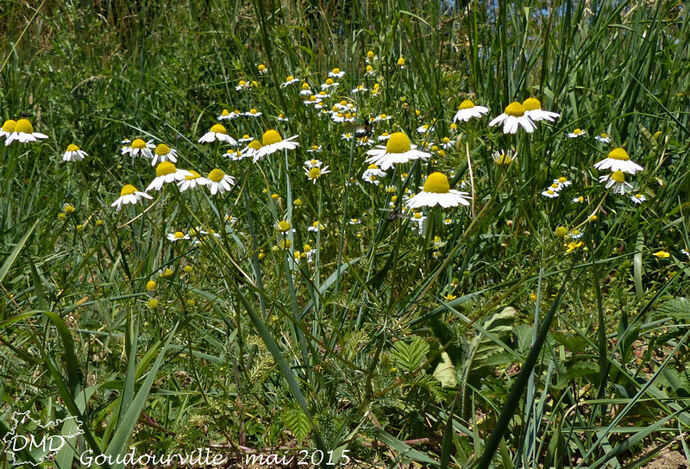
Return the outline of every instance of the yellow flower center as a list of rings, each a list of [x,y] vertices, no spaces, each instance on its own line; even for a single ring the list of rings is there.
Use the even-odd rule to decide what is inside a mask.
[[[394,132],[390,137],[387,142],[386,147],[386,153],[405,153],[411,149],[411,144],[410,140],[405,133],[401,132]]]
[[[578,128],[574,129],[573,133],[577,135],[580,135],[582,132],[582,130]]]
[[[558,183],[553,183],[550,187],[553,189],[558,189],[559,186]]]
[[[11,133],[15,131],[16,126],[17,122],[14,120],[10,119],[6,121],[5,121],[2,127],[2,131],[9,133]]]
[[[265,66],[264,64],[259,64],[258,66],[258,70],[260,71],[264,71],[266,67]]]
[[[166,155],[170,153],[171,149],[165,144],[158,144],[154,151],[158,155]]]
[[[405,65],[405,61],[404,57],[400,57],[397,62],[398,67],[399,66],[403,66]]]
[[[310,85],[306,82],[302,84],[302,90],[308,90],[310,89]]]
[[[327,86],[328,85],[332,85],[334,82],[332,78],[328,78],[326,81]]]
[[[414,218],[417,220],[421,219],[423,215],[423,213],[419,212],[415,212],[414,214]]]
[[[525,110],[530,111],[534,110],[541,109],[541,104],[539,100],[533,97],[531,97],[523,101],[522,106],[523,106]]]
[[[600,136],[602,138],[606,138],[609,136],[605,133],[601,133]]]
[[[292,81],[294,78],[294,76],[290,75],[288,76],[287,76],[285,81],[288,82]]]
[[[449,183],[448,179],[446,175],[440,172],[435,172],[428,176],[424,184],[423,188],[424,192],[437,193],[448,193],[450,189]]]
[[[550,189],[546,191],[549,195],[554,195],[555,193],[555,191],[554,191]]]
[[[281,220],[283,221],[279,221],[276,225],[277,229],[282,232],[287,232],[291,227],[291,226],[290,222],[286,220]]]
[[[257,109],[253,108],[249,110],[250,114],[256,114],[258,112]]]
[[[188,171],[192,174],[185,176],[186,181],[187,180],[191,180],[196,179],[201,177],[200,173],[194,170],[190,170]]]
[[[226,109],[223,109],[222,113],[220,114],[223,116],[227,116],[231,113]]]
[[[210,132],[222,134],[227,134],[227,131],[225,127],[221,124],[215,124],[210,128]]]
[[[67,148],[66,151],[70,152],[79,151],[79,147],[78,146],[74,144],[70,144]]]
[[[22,133],[33,133],[34,130],[32,125],[30,121],[26,119],[20,119],[16,122],[15,131],[15,132]]]
[[[568,232],[567,228],[563,226],[560,226],[556,228],[555,232],[555,236],[560,237],[564,237]]]
[[[444,144],[450,143],[450,139],[448,137],[444,137],[442,140]]]
[[[367,57],[370,59],[371,59],[375,56],[373,51],[369,50],[367,53]]]
[[[370,164],[368,167],[368,169],[372,170],[374,169],[378,169],[378,166],[375,164]]]
[[[559,177],[561,178],[558,178],[558,182],[562,184],[566,182],[567,182],[567,178],[563,177]]]
[[[624,183],[625,181],[625,177],[622,171],[616,171],[611,174],[611,179],[618,183]]]
[[[123,187],[121,191],[121,196],[124,196],[133,194],[136,190],[135,186],[131,185],[132,184],[128,184],[124,186]]]
[[[181,239],[185,237],[184,236],[183,232],[178,231],[174,233],[174,237],[177,239]]]
[[[338,74],[340,73],[340,69],[338,68],[334,68],[332,71],[333,74]]]
[[[319,167],[313,166],[309,171],[308,177],[311,179],[318,179],[321,175],[321,171]]]
[[[623,148],[619,147],[614,149],[608,154],[608,158],[626,161],[624,160],[629,160],[629,155]]]
[[[138,149],[140,149],[145,148],[146,144],[142,139],[136,138],[131,144],[131,148]]]
[[[225,174],[222,170],[215,168],[217,169],[214,169],[210,172],[208,177],[211,181],[216,182],[216,183],[221,181],[225,175]]]
[[[244,80],[240,80],[239,82],[239,86],[244,86],[246,85],[246,81]]]
[[[279,132],[273,129],[269,129],[263,134],[263,138],[262,138],[264,146],[276,143],[277,143],[283,140]]]
[[[157,166],[156,171],[156,176],[159,177],[175,173],[177,170],[174,164],[168,161],[164,161],[166,162],[162,162]]]
[[[504,113],[510,116],[513,116],[518,117],[523,116],[526,109],[523,105],[518,102],[512,102],[505,108]]]
[[[469,109],[474,107],[474,103],[472,101],[468,100],[464,100],[460,105],[459,108],[460,110],[465,109]]]
[[[366,70],[366,71],[370,73],[374,71],[373,67],[371,65],[367,65]]]

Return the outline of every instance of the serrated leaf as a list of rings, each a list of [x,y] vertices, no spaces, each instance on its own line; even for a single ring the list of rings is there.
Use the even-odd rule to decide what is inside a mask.
[[[393,349],[390,353],[393,360],[396,366],[404,371],[409,372],[413,371],[420,367],[426,360],[426,357],[429,351],[429,346],[421,337],[415,337],[409,344],[403,341],[399,341],[394,344]]]
[[[307,437],[311,430],[311,424],[309,419],[301,409],[287,409],[281,416],[281,420],[286,426],[300,442]]]

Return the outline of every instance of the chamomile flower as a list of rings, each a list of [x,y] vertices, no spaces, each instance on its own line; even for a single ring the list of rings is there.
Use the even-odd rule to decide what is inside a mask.
[[[560,114],[554,112],[546,111],[541,108],[541,104],[539,100],[533,97],[531,97],[523,101],[522,105],[525,110],[525,115],[534,122],[544,120],[552,122],[560,116]]]
[[[372,50],[369,50],[366,55],[365,61],[368,63],[370,63],[377,60],[378,58]]]
[[[427,219],[427,217],[421,212],[416,211],[412,214],[410,218],[412,222],[416,223],[416,225],[410,225],[413,231],[417,231],[419,234],[423,234],[424,225]]]
[[[263,114],[255,108],[253,108],[243,114],[244,116],[256,118],[260,117]]]
[[[121,190],[120,197],[111,204],[112,207],[116,207],[116,210],[119,211],[123,205],[136,204],[139,200],[143,198],[148,199],[152,199],[152,196],[151,196],[145,192],[138,191],[133,185],[129,184],[123,186]]]
[[[645,195],[641,194],[642,193],[638,193],[631,196],[631,198],[632,202],[636,204],[640,204],[644,203],[647,200]]]
[[[380,178],[385,177],[387,173],[383,171],[375,164],[370,164],[367,169],[363,172],[362,177],[363,180],[369,183],[374,184],[378,186],[380,183]]]
[[[207,186],[209,187],[212,196],[218,193],[223,193],[230,190],[234,183],[234,178],[229,175],[225,174],[221,169],[215,168],[209,174],[206,179],[208,180]]]
[[[138,138],[134,140],[128,145],[122,148],[122,154],[129,154],[133,158],[137,156],[142,156],[149,159],[153,158],[152,150],[156,148],[152,141],[145,142],[143,139]]]
[[[176,164],[177,160],[177,154],[176,150],[171,148],[165,144],[160,144],[155,147],[153,154],[152,166],[156,166],[157,162],[170,161]]]
[[[304,169],[306,177],[310,180],[315,184],[320,177],[330,172],[327,165],[322,167],[320,166],[313,166],[310,168],[305,165]]]
[[[573,229],[567,233],[567,236],[571,239],[579,239],[583,237],[584,233],[578,229]]]
[[[311,160],[307,160],[304,162],[304,166],[309,169],[313,168],[314,167],[320,168],[322,166],[323,162],[317,159],[309,159]]]
[[[353,138],[353,134],[348,132],[342,134],[341,137],[342,140],[351,141]]]
[[[606,189],[613,187],[614,194],[619,194],[623,195],[632,190],[632,185],[626,182],[624,173],[622,171],[618,170],[609,175],[602,176],[598,179],[600,183],[606,183]]]
[[[321,89],[324,90],[331,88],[337,87],[339,84],[339,82],[335,82],[332,78],[327,78],[325,82],[321,85]]]
[[[227,130],[222,124],[214,124],[207,133],[202,136],[198,141],[200,143],[209,143],[213,142],[217,140],[220,141],[225,142],[231,145],[235,145],[238,143],[235,139],[228,135]]]
[[[464,100],[460,105],[456,114],[453,119],[454,122],[466,122],[473,118],[479,118],[483,115],[488,113],[489,109],[487,107],[475,105],[472,101],[468,100]]]
[[[404,132],[395,132],[389,138],[385,146],[380,145],[367,152],[369,158],[365,161],[370,164],[375,164],[385,171],[394,165],[407,162],[418,159],[428,159],[432,154],[417,150],[417,146],[411,144],[410,140]]]
[[[14,132],[16,125],[16,121],[12,119],[11,119],[4,121],[2,128],[0,128],[0,138],[7,138]]]
[[[390,120],[393,117],[384,113],[381,113],[372,119],[372,122],[376,123],[378,122],[382,122]]]
[[[397,66],[401,69],[405,69],[406,67],[406,63],[405,58],[401,56],[397,61]]]
[[[558,190],[551,187],[541,192],[541,195],[548,198],[556,198],[560,195]]]
[[[257,69],[259,73],[263,75],[268,73],[269,70],[268,69],[264,64],[258,64]]]
[[[584,203],[585,201],[584,197],[582,196],[576,196],[578,197],[574,197],[571,201],[574,203]]]
[[[516,160],[518,153],[513,151],[509,149],[504,151],[496,151],[492,154],[492,158],[495,164],[501,167],[506,167]]]
[[[315,221],[314,221],[312,225],[307,228],[309,232],[318,232],[321,230],[325,229],[325,226],[322,224],[317,220]]]
[[[280,85],[282,89],[292,84],[296,83],[300,81],[300,79],[295,77],[291,75],[290,75],[288,76],[287,76],[284,82]]]
[[[237,87],[236,85],[236,90],[239,91],[243,90],[248,89],[251,87],[251,84],[245,80],[240,80],[238,83]]]
[[[167,235],[167,239],[172,242],[174,242],[182,240],[186,240],[190,239],[190,238],[189,234],[186,234],[180,231],[175,231],[177,232],[169,233]]]
[[[230,111],[226,109],[223,109],[221,113],[217,118],[217,120],[231,120],[241,115],[241,111],[237,110]]]
[[[596,136],[595,135],[595,140],[607,144],[611,142],[611,140],[610,136],[606,133],[603,133],[603,132]]]
[[[352,225],[357,225],[361,224],[361,220],[357,218],[352,218],[349,220],[349,224]]]
[[[178,186],[180,191],[183,192],[189,189],[193,189],[199,186],[207,185],[209,183],[208,179],[204,178],[198,172],[193,170],[188,170],[189,174],[185,176],[182,180],[178,181]]]
[[[553,184],[557,184],[558,190],[560,190],[571,185],[573,183],[564,177],[560,177],[557,179],[553,179]]]
[[[369,89],[365,87],[364,84],[360,84],[355,88],[351,90],[351,93],[354,94],[365,92],[369,91],[367,90]]]
[[[594,167],[599,170],[603,170],[607,169],[614,172],[617,171],[621,171],[630,174],[635,174],[635,173],[643,170],[643,167],[631,161],[627,152],[623,148],[619,147],[609,151],[608,157],[596,163]]]
[[[147,192],[153,189],[157,190],[161,190],[164,184],[181,181],[185,179],[185,177],[191,174],[188,170],[177,169],[174,163],[167,161],[165,161],[158,164],[156,168],[156,176],[146,189]]]
[[[489,122],[489,126],[492,127],[503,123],[503,134],[515,134],[521,125],[527,133],[533,133],[536,127],[534,123],[526,113],[524,106],[518,102],[513,102],[505,108],[504,112]]]
[[[447,226],[452,224],[453,222],[453,220],[449,218],[447,218],[443,220],[443,224]]]
[[[27,119],[18,119],[15,124],[12,132],[6,136],[5,146],[9,146],[15,140],[21,143],[35,142],[39,139],[46,139],[49,137],[43,133],[35,132],[32,123]],[[8,125],[8,131],[11,126],[11,121],[6,121],[5,124]],[[5,127],[3,124],[3,130]]]
[[[427,124],[425,124],[417,128],[417,132],[424,134],[422,133],[432,132],[435,130],[434,127]]]
[[[427,206],[432,207],[438,205],[444,208],[455,207],[459,205],[469,206],[471,198],[467,192],[463,192],[451,189],[447,176],[440,172],[435,172],[428,176],[422,188],[422,191],[408,200],[406,205],[411,209]]]
[[[270,129],[263,133],[262,141],[262,145],[253,156],[255,162],[266,156],[281,150],[293,150],[299,146],[299,142],[294,140],[299,136],[295,135],[286,139],[283,139],[279,132],[274,129]]]
[[[308,96],[312,95],[312,93],[310,85],[308,83],[304,82],[301,86],[301,89],[299,93],[300,96]]]
[[[377,73],[376,72],[372,65],[367,65],[366,68],[366,75],[369,76],[373,76]],[[373,94],[373,89],[372,92]]]
[[[307,148],[307,152],[312,153],[320,153],[322,150],[322,146],[320,145],[312,145],[308,150]]]
[[[332,78],[342,78],[345,74],[345,72],[340,70],[339,68],[335,68],[330,72],[329,71],[328,76]]]
[[[570,138],[575,138],[582,137],[586,136],[586,131],[581,130],[580,128],[577,128],[573,130],[574,131],[569,133],[566,135]]]
[[[376,138],[379,141],[387,141],[390,137],[391,136],[388,132],[384,132]]]
[[[232,160],[233,161],[238,161],[244,158],[245,156],[242,152],[241,150],[229,149],[228,149],[224,155],[223,153],[223,156]]]
[[[305,106],[315,106],[320,103],[320,102],[319,98],[315,95],[309,95],[308,99],[304,100],[303,102]]]
[[[283,113],[280,113],[276,118],[277,121],[282,122],[288,122],[289,120],[288,116],[287,118]]]
[[[454,145],[454,141],[452,140],[448,137],[443,137],[443,139],[441,141],[441,145],[444,150],[450,150]]]
[[[75,144],[70,144],[63,155],[63,162],[77,161],[81,161],[87,156],[88,156],[86,152],[82,150]]]

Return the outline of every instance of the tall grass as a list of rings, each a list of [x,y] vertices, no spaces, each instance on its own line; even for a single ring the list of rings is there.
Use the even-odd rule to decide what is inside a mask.
[[[27,410],[45,420],[74,414],[84,425],[76,447],[58,454],[57,466],[70,468],[83,449],[117,455],[134,445],[141,451],[171,452],[210,445],[239,459],[246,453],[319,449],[338,461],[347,449],[355,467],[400,467],[413,461],[421,467],[639,467],[671,448],[690,460],[688,398],[689,240],[688,89],[689,22],[683,2],[525,2],[329,1],[173,2],[110,0],[87,5],[53,0],[34,5],[10,1],[1,6],[0,113],[3,120],[25,116],[49,138],[44,143],[0,148],[0,355],[1,436],[8,434],[12,412]],[[402,129],[418,144],[453,137],[447,155],[392,169],[380,188],[362,182],[364,149],[340,137],[355,127],[330,122],[302,104],[295,87],[279,87],[289,74],[318,87],[335,66],[346,72],[336,96],[358,105],[357,126],[384,111],[394,119],[372,131]],[[155,174],[149,162],[120,156],[120,141],[139,137],[167,143],[179,151],[178,166],[206,172],[219,166],[237,179],[232,192],[214,197],[203,191],[180,192],[168,187],[149,202],[115,212],[110,205],[126,182],[143,190]],[[196,143],[224,108],[246,111],[253,107],[263,112],[262,118],[225,121],[231,135],[259,137],[268,127],[299,138],[299,150],[275,154],[257,164],[226,160],[219,146]],[[451,128],[452,117],[463,98],[488,107],[493,118],[510,102],[531,96],[562,116],[553,124],[512,136],[487,127],[486,117]],[[450,174],[452,184],[474,194],[473,208],[429,212],[426,232],[419,236],[401,201],[407,187],[414,193],[434,169]],[[605,132],[646,169],[631,180],[648,201],[639,205],[605,190],[592,166],[612,148],[590,137]],[[306,179],[301,165],[313,143],[331,171],[314,184]],[[166,234],[195,228],[219,232],[199,245],[167,241]],[[583,232],[582,245],[568,253],[556,231],[561,226]],[[559,175],[574,182],[557,200],[539,195]],[[61,163],[65,147],[73,141],[90,154],[82,163]],[[518,152],[518,160],[505,169],[493,164],[492,152],[510,148]],[[383,87],[379,96],[349,94],[359,84]],[[306,243],[316,252],[311,263],[294,261]],[[376,77],[364,75],[368,50],[375,52]],[[273,226],[287,219],[295,230],[284,237]],[[236,91],[238,80],[257,81],[257,89]],[[589,138],[567,138],[576,127],[588,131]],[[417,126],[434,123],[434,133],[420,135]],[[317,233],[306,230],[316,219],[326,227]],[[288,238],[291,249],[278,248]]]

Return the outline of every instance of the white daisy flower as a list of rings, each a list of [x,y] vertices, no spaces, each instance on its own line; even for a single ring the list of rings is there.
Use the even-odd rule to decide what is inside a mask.
[[[299,93],[299,95],[304,96],[308,96],[312,95],[312,92],[309,84],[305,82],[305,83],[302,84],[301,89]]]
[[[316,166],[316,165],[309,167],[305,165],[304,169],[306,177],[310,180],[315,184],[320,177],[330,172],[327,165],[322,167],[320,165]]]
[[[247,134],[244,134],[242,137],[237,139],[238,143],[243,143],[250,142],[254,140],[254,138]]]
[[[595,135],[595,140],[607,144],[611,142],[611,140],[610,136],[606,133],[603,133],[603,132],[596,136]]]
[[[78,161],[82,161],[88,154],[82,150],[75,144],[70,144],[67,148],[63,156],[63,162]]]
[[[182,179],[183,180],[178,181],[178,186],[180,191],[183,192],[189,189],[193,189],[200,186],[206,185],[209,183],[208,179],[204,178],[198,172],[193,170],[188,170],[189,174]]]
[[[236,90],[239,91],[243,90],[248,89],[250,88],[251,84],[245,80],[240,80],[237,86],[236,85]]]
[[[365,135],[359,138],[358,138],[356,142],[358,146],[370,146],[374,143],[373,142],[368,136]]]
[[[221,170],[217,168],[211,171],[206,179],[208,180],[207,186],[209,187],[212,196],[218,193],[223,193],[231,190],[231,188],[234,184],[234,178],[226,174]]]
[[[518,153],[511,150],[504,151],[496,151],[492,154],[492,158],[495,164],[502,166],[507,166],[517,159]]]
[[[326,83],[321,84],[321,89],[324,90],[331,88],[337,87],[339,84],[339,82],[335,82],[332,78],[327,78],[325,82]]]
[[[242,114],[241,111],[237,110],[229,111],[227,109],[223,109],[222,113],[217,118],[217,120],[231,120],[238,117]]]
[[[490,111],[487,107],[475,105],[472,101],[468,100],[464,100],[460,105],[456,114],[453,119],[454,122],[466,122],[473,118],[479,118],[483,115],[488,113]]]
[[[322,146],[320,145],[312,145],[308,150],[307,148],[307,152],[312,153],[320,153],[322,150]]]
[[[11,119],[4,121],[2,128],[0,128],[0,138],[6,138],[10,136],[14,131],[16,126],[16,121],[12,119]]]
[[[443,137],[442,141],[441,142],[441,147],[445,150],[449,150],[452,148],[453,148],[455,142],[448,137]]]
[[[268,69],[264,64],[259,64],[257,67],[258,72],[263,75],[268,73],[269,70]]]
[[[223,156],[232,160],[233,161],[238,161],[244,159],[245,157],[241,150],[228,149],[224,155]]]
[[[620,171],[631,174],[635,174],[635,173],[643,170],[643,167],[631,161],[627,152],[623,148],[619,147],[609,151],[608,157],[596,163],[594,167],[599,170],[605,170],[607,169],[613,172]]]
[[[325,226],[322,224],[317,220],[318,221],[314,221],[312,225],[307,228],[309,232],[318,232],[321,230],[325,229]]]
[[[406,63],[404,57],[400,56],[397,62],[397,66],[401,69],[405,69],[406,67]]]
[[[447,226],[447,225],[451,225],[453,223],[452,219],[448,218],[447,218],[443,220],[443,224]]]
[[[523,105],[518,102],[513,102],[505,108],[504,112],[492,120],[489,124],[490,127],[503,123],[503,130],[504,134],[515,134],[521,125],[527,133],[532,133],[536,129],[535,125],[527,114]]]
[[[572,239],[579,239],[583,237],[584,233],[577,229],[573,229],[568,233],[568,237]]]
[[[410,218],[410,220],[416,223],[416,227],[414,224],[409,225],[413,231],[417,231],[420,235],[424,232],[424,227],[427,217],[421,212],[414,212]]]
[[[133,158],[137,156],[142,156],[149,159],[153,158],[152,150],[156,148],[156,145],[151,141],[146,142],[139,137],[131,142],[128,146],[123,146],[122,150],[122,154],[129,154]]]
[[[355,88],[350,91],[352,92],[350,93],[355,94],[368,91],[368,88],[365,87],[364,84],[360,84]]]
[[[571,185],[573,183],[564,177],[560,177],[557,179],[553,179],[553,184],[557,184],[558,190],[560,190]]]
[[[372,50],[369,50],[366,55],[366,62],[369,63],[376,61],[378,58]]]
[[[353,139],[353,137],[352,133],[346,132],[348,133],[344,133],[341,135],[341,139],[344,140],[349,141]]]
[[[295,135],[286,139],[283,139],[279,132],[274,129],[270,129],[263,133],[262,141],[262,145],[253,156],[255,162],[266,156],[281,150],[293,150],[299,146],[299,142],[294,140],[299,136]]]
[[[469,206],[471,198],[468,193],[450,189],[449,181],[446,175],[440,172],[434,172],[428,176],[422,188],[422,191],[411,198],[405,204],[411,209],[427,206],[432,207],[438,205],[444,208],[456,207],[460,205]]]
[[[417,128],[417,132],[420,133],[434,132],[435,128],[426,124],[423,125]]]
[[[282,122],[287,122],[290,120],[282,113],[280,113],[276,118],[277,121]]]
[[[377,185],[381,184],[379,179],[385,177],[387,173],[381,170],[378,166],[374,164],[370,164],[367,169],[363,172],[362,177],[363,180],[369,183]]]
[[[245,148],[241,150],[242,158],[248,158],[250,157],[255,158],[259,150],[262,147],[261,142],[255,139],[250,142]]]
[[[570,138],[574,138],[583,137],[586,135],[586,131],[584,131],[578,128],[577,128],[573,130],[574,131],[569,133],[566,135]]]
[[[152,166],[156,166],[157,162],[170,161],[176,164],[177,160],[177,153],[175,149],[172,149],[165,144],[158,144],[155,148],[153,153]]]
[[[390,134],[388,132],[383,132],[379,137],[378,135],[377,140],[380,141],[386,141],[390,138]]]
[[[177,169],[174,163],[167,161],[165,161],[158,164],[156,168],[156,176],[146,189],[147,192],[153,189],[157,190],[161,190],[164,184],[181,181],[185,179],[185,177],[191,174],[188,170]]]
[[[292,84],[299,82],[301,80],[298,78],[293,77],[295,76],[290,75],[288,76],[287,76],[285,80],[280,86],[282,88],[284,88]]]
[[[320,102],[319,98],[315,95],[310,95],[307,99],[302,102],[307,106],[311,106],[309,105],[315,106],[319,104],[320,104]]]
[[[6,140],[4,145],[8,146],[15,140],[21,143],[35,142],[39,139],[46,139],[49,137],[43,133],[35,132],[31,122],[27,119],[18,119],[15,123],[13,131],[5,136]],[[4,123],[3,128],[6,134],[11,127],[11,120]],[[5,130],[5,125],[7,125],[7,130]]]
[[[123,205],[132,204],[136,204],[141,198],[152,199],[152,196],[144,192],[138,191],[132,184],[128,184],[123,186],[121,190],[120,197],[111,204],[112,207],[116,207],[116,210],[119,211]]]
[[[317,159],[310,159],[312,160],[307,160],[304,162],[304,166],[309,169],[313,168],[314,167],[320,168],[322,166],[323,162]]]
[[[370,156],[365,161],[370,164],[375,164],[385,171],[396,164],[403,163],[418,159],[428,159],[432,154],[418,150],[416,145],[412,145],[406,134],[402,132],[395,132],[389,138],[385,146],[379,145],[366,153]]]
[[[573,203],[584,203],[585,201],[584,197],[582,196],[577,196],[579,197],[574,197],[572,200]]]
[[[372,65],[367,65],[366,68],[366,75],[369,76],[373,76],[377,73],[376,72]],[[374,93],[373,89],[372,92],[373,93]]]
[[[361,224],[361,220],[357,218],[351,218],[349,222],[350,225],[357,225]]]
[[[167,235],[167,239],[172,242],[175,242],[181,240],[186,240],[190,239],[190,238],[189,234],[186,234],[180,231],[176,231],[178,232],[168,233]]]
[[[330,72],[329,71],[328,76],[332,78],[342,78],[345,74],[345,72],[340,70],[339,68],[335,68]]]
[[[534,122],[544,120],[552,122],[560,116],[560,114],[553,112],[542,110],[540,101],[533,97],[531,97],[523,101],[522,105],[525,110],[525,115]]]
[[[263,114],[254,108],[253,108],[243,114],[244,116],[257,118],[261,116]]]
[[[632,185],[625,181],[625,176],[623,172],[618,170],[611,173],[613,174],[602,176],[598,179],[600,183],[606,183],[606,189],[613,187],[614,194],[624,195],[632,190]]]
[[[376,123],[377,122],[387,121],[391,119],[393,117],[384,113],[381,113],[372,119],[372,122]]]
[[[560,195],[558,190],[551,187],[541,192],[541,195],[548,198],[556,198]]]
[[[207,133],[202,136],[198,141],[200,143],[209,143],[213,142],[217,140],[220,141],[225,142],[231,145],[235,145],[238,143],[235,139],[228,135],[227,130],[222,124],[214,124]]]
[[[631,200],[636,204],[641,204],[645,202],[647,200],[645,195],[641,194],[642,193],[638,193],[631,196]]]

